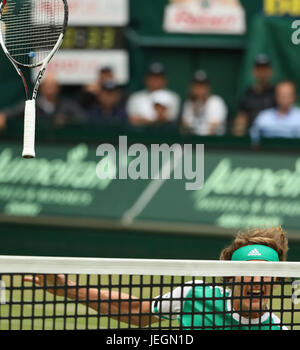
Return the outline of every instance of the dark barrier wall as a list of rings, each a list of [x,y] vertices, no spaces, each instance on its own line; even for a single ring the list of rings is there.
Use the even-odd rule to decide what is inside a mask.
[[[68,256],[83,257],[124,258],[144,258],[167,259],[218,259],[220,250],[225,246],[230,243],[230,238],[226,237],[225,238],[212,236],[178,235],[161,233],[148,233],[128,230],[86,229],[55,227],[38,226],[34,225],[16,225],[0,224],[0,234],[1,238],[0,255]],[[300,244],[298,257],[300,257]]]
[[[23,225],[14,225],[0,224],[1,245],[0,246],[0,255],[58,256],[85,257],[122,258],[169,259],[186,259],[217,260],[222,249],[231,243],[236,231],[229,236],[200,235],[179,235],[160,233],[148,233],[134,232],[123,230],[116,231],[99,229],[95,230],[73,228],[51,227]],[[300,242],[290,239],[288,258],[289,261],[300,261]]]

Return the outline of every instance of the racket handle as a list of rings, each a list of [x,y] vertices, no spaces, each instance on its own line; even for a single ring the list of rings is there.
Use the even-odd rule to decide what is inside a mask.
[[[35,100],[27,100],[25,104],[24,125],[24,144],[22,157],[25,158],[29,159],[31,158],[35,158],[35,119],[36,115],[35,104]]]

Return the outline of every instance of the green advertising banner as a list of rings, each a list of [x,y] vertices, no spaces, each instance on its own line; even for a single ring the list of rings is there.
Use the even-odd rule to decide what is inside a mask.
[[[75,227],[80,219],[83,226],[103,221],[125,225],[137,225],[163,229],[165,226],[170,231],[182,228],[182,232],[189,232],[189,227],[195,227],[198,233],[204,232],[203,227],[210,227],[212,231],[279,225],[294,232],[300,232],[300,157],[296,155],[262,153],[235,151],[221,151],[205,150],[205,186],[197,191],[186,190],[187,183],[192,181],[186,179],[178,180],[174,179],[174,171],[169,180],[117,179],[98,179],[99,172],[118,174],[115,164],[99,162],[104,159],[96,156],[96,146],[89,146],[84,143],[71,145],[39,145],[38,158],[31,160],[23,160],[20,156],[20,144],[2,142],[0,154],[0,210],[2,219],[16,217],[29,219],[33,221],[46,217],[50,225],[54,220],[64,220]],[[123,165],[135,160],[118,154],[118,158]],[[193,162],[199,161],[199,155],[195,151]]]
[[[145,181],[128,181],[100,180],[96,174],[97,163],[101,159],[96,157],[96,147],[89,147],[85,144],[80,144],[69,147],[63,146],[39,146],[38,158],[30,160],[25,160],[20,157],[20,145],[6,144],[0,153],[0,211],[7,215],[19,215],[35,217],[40,215],[59,216],[73,218],[104,218],[119,219],[130,204],[134,202],[146,185]]]
[[[176,221],[212,225],[224,228],[237,228],[258,227],[277,225],[282,225],[286,228],[300,230],[300,158],[296,156],[257,154],[253,153],[249,154],[206,151],[205,156],[205,184],[202,190],[188,192],[177,181],[168,181],[139,217],[139,219]]]

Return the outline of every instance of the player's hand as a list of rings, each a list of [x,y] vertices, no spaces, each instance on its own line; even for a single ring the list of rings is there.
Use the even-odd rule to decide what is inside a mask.
[[[67,281],[66,276],[63,274],[53,275],[55,274],[49,274],[47,275],[36,275],[35,277],[31,276],[28,276],[24,277],[24,281],[27,282],[35,283],[40,286],[46,287],[46,290],[51,293],[60,296],[65,296],[66,294],[66,289],[63,287],[67,287],[73,283]]]

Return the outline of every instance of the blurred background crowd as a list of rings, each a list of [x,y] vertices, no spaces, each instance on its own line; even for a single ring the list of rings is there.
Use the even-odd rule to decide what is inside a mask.
[[[83,125],[87,128],[119,128],[120,132],[132,129],[143,131],[150,127],[165,132],[174,131],[183,135],[251,137],[252,143],[258,144],[261,138],[286,138],[297,139],[300,135],[300,111],[297,106],[299,79],[296,60],[297,45],[292,43],[292,23],[293,5],[283,7],[286,12],[279,16],[282,6],[273,1],[254,1],[250,4],[245,1],[200,1],[190,0],[153,2],[152,6],[144,5],[132,0],[128,2],[129,13],[125,26],[115,28],[121,39],[116,40],[114,50],[121,48],[129,54],[129,66],[121,69],[128,70],[128,78],[120,82],[120,68],[116,62],[102,59],[103,55],[113,52],[107,45],[110,29],[102,26],[90,28],[88,32],[82,32],[87,29],[73,25],[76,21],[73,16],[61,53],[88,54],[93,37],[101,50],[89,51],[99,54],[98,68],[91,77],[82,84],[68,82],[52,70],[43,81],[38,102],[38,121],[41,126],[45,122],[48,128],[64,128],[70,125]],[[188,11],[186,5],[196,10],[208,8],[208,20],[219,9],[233,12],[241,28],[229,27],[227,35],[216,25],[209,30],[202,24],[193,32],[188,28],[173,28],[176,19],[170,19],[171,11]],[[8,98],[0,97],[0,132],[5,134],[13,120],[22,120],[24,105],[15,75],[2,71],[3,80],[15,78],[14,95],[11,82]],[[82,46],[80,52],[76,45]],[[145,45],[146,40],[153,42]]]
[[[282,80],[276,84],[272,84],[273,70],[272,62],[269,57],[263,53],[256,56],[253,62],[252,72],[254,83],[249,86],[237,102],[237,114],[229,117],[226,99],[214,93],[214,87],[210,80],[208,73],[200,68],[194,72],[189,85],[186,89],[186,99],[181,99],[179,95],[169,87],[167,74],[164,65],[160,62],[154,62],[149,65],[146,73],[142,80],[144,88],[131,94],[122,86],[118,85],[113,67],[105,66],[100,69],[98,75],[91,83],[76,89],[73,98],[63,96],[61,87],[54,74],[48,74],[41,85],[40,95],[37,102],[39,124],[45,120],[52,121],[55,126],[61,128],[68,125],[83,124],[91,128],[100,127],[108,128],[117,126],[125,131],[127,127],[136,128],[144,128],[148,126],[154,126],[166,131],[176,129],[181,133],[202,136],[221,136],[228,134],[238,137],[249,135],[254,143],[259,142],[260,138],[300,138],[300,109],[296,106],[297,90],[295,83],[291,80]],[[0,112],[0,131],[5,131],[7,124],[7,120],[23,119],[24,101],[4,109]]]

